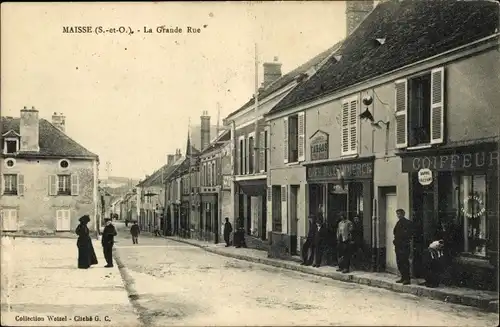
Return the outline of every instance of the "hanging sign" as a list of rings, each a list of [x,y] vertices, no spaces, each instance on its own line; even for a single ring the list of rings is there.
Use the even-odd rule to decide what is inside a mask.
[[[433,180],[432,173],[432,171],[431,170],[427,168],[423,168],[418,171],[418,180],[421,185],[426,186],[431,184]]]

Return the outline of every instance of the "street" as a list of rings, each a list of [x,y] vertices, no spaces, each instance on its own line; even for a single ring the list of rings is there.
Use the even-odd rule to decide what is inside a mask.
[[[129,279],[126,283],[133,283],[137,294],[136,304],[142,322],[150,326],[179,325],[374,325],[453,326],[496,326],[499,318],[493,313],[485,313],[473,308],[436,301],[355,284],[345,283],[286,270],[229,258],[206,252],[200,248],[158,237],[140,236],[138,245],[133,245],[130,237],[119,224],[119,236],[115,254],[124,266]]]

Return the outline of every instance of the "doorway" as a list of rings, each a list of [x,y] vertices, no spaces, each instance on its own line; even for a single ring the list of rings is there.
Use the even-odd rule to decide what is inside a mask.
[[[290,208],[289,206],[290,214],[290,224],[289,233],[292,240],[292,244],[291,255],[297,255],[298,222],[298,213],[297,215],[298,209],[298,203],[297,198],[298,200],[299,185],[290,185]]]
[[[386,246],[386,261],[385,265],[386,271],[396,274],[398,273],[397,263],[396,259],[395,248],[393,242],[393,231],[398,219],[395,213],[397,209],[397,197],[396,193],[387,193],[385,196],[385,212],[384,216],[385,224]]]

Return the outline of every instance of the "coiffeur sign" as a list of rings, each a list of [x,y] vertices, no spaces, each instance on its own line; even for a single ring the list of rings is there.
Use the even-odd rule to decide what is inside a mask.
[[[490,169],[498,167],[500,157],[498,151],[481,151],[475,152],[471,151],[471,152],[458,153],[429,156],[404,157],[402,160],[402,172],[417,172],[422,169],[429,169],[435,171],[461,171],[483,169]]]

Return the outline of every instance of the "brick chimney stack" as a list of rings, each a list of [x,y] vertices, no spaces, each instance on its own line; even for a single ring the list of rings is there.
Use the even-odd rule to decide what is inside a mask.
[[[366,0],[362,1],[346,1],[346,37],[350,35],[354,30],[365,18],[374,8],[374,0]]]
[[[212,118],[208,115],[208,111],[203,111],[201,118],[200,116],[201,123],[200,128],[201,140],[200,144],[201,150],[205,149],[210,143],[210,118]]]
[[[176,149],[175,157],[175,161],[178,161],[182,156],[181,150],[180,149]]]
[[[52,124],[57,128],[63,132],[65,132],[65,119],[66,117],[61,113],[57,114],[59,113],[54,112],[52,116]]]
[[[276,80],[280,78],[281,78],[282,74],[281,68],[282,64],[279,61],[278,57],[274,57],[274,61],[272,62],[267,62],[263,64],[264,74],[263,73],[264,80],[261,87],[264,88],[266,87]]]
[[[20,112],[20,134],[21,138],[20,151],[31,152],[39,152],[39,112],[33,106],[30,110],[25,106]]]
[[[175,155],[171,154],[168,154],[167,157],[167,165],[170,166],[175,162]]]

